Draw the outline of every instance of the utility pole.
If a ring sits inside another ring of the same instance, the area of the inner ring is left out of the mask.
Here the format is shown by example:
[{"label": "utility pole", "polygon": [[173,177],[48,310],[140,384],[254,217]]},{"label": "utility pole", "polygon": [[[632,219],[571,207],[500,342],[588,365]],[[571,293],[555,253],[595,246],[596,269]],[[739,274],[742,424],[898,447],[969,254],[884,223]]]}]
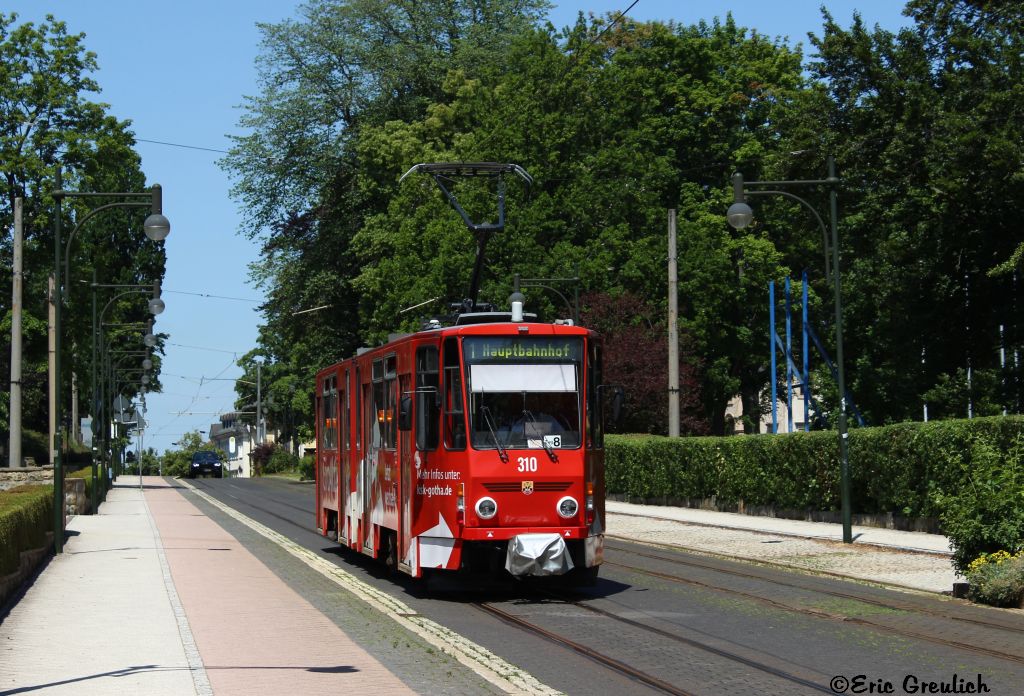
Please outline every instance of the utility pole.
[{"label": "utility pole", "polygon": [[668,433],[670,437],[680,437],[679,387],[678,313],[678,284],[676,210],[671,208],[668,212],[668,366],[669,384]]},{"label": "utility pole", "polygon": [[9,417],[9,468],[19,468],[23,466],[22,449],[22,398],[21,389],[22,355],[23,252],[23,229],[22,225],[23,207],[23,199],[18,196],[15,200],[14,215],[12,306],[10,394]]},{"label": "utility pole", "polygon": [[257,445],[258,446],[263,444],[262,413],[261,380],[261,372],[262,362],[257,361],[257,392],[256,415],[256,423]]},{"label": "utility pole", "polygon": [[[57,392],[55,363],[56,355],[56,319],[55,315],[56,309],[55,278],[51,275],[49,279],[48,289],[49,297],[48,320],[48,338],[49,372],[48,388],[49,392],[49,437],[48,441],[50,454],[50,464],[56,466],[57,453],[56,448],[56,430],[57,426],[56,407]],[[58,485],[55,472],[54,486]]]}]

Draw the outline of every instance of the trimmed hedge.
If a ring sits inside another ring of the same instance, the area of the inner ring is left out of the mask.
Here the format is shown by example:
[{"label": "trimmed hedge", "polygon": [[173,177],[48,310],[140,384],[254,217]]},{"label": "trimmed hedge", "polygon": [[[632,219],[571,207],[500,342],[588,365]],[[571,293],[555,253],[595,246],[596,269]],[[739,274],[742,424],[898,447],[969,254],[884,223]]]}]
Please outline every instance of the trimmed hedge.
[{"label": "trimmed hedge", "polygon": [[15,572],[20,565],[20,552],[46,546],[46,533],[53,530],[53,485],[26,485],[0,492],[0,576]]},{"label": "trimmed hedge", "polygon": [[[638,499],[715,499],[719,507],[770,506],[781,509],[834,511],[840,509],[838,437],[834,430],[776,436],[750,436],[679,438],[652,436],[608,436],[606,444],[606,492]],[[1024,416],[1013,416],[902,424],[890,426],[852,429],[848,435],[852,507],[858,513],[893,513],[906,516],[942,518],[948,507],[948,496],[957,496],[981,444],[1005,457],[1024,436]],[[1024,463],[1012,456],[1008,465],[1021,470],[1017,480],[1024,481]]]}]

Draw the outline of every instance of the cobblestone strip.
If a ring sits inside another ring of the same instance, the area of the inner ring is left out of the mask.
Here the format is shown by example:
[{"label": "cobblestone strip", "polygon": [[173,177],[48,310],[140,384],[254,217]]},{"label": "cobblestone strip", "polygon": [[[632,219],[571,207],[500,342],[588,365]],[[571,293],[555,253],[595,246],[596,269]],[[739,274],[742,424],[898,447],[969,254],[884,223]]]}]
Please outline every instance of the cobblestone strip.
[{"label": "cobblestone strip", "polygon": [[197,696],[213,696],[213,691],[183,607],[174,584],[169,565],[165,554],[161,537],[153,516],[144,495],[140,497],[145,510],[147,519],[153,534],[156,551],[161,569],[166,590],[176,620],[184,651],[192,677]]},{"label": "cobblestone strip", "polygon": [[207,494],[185,481],[179,482],[209,503],[279,546],[309,566],[446,654],[450,655],[488,681],[509,694],[528,696],[555,696],[562,693],[544,684],[528,673],[457,633],[418,614],[406,604],[364,582],[325,559]]}]

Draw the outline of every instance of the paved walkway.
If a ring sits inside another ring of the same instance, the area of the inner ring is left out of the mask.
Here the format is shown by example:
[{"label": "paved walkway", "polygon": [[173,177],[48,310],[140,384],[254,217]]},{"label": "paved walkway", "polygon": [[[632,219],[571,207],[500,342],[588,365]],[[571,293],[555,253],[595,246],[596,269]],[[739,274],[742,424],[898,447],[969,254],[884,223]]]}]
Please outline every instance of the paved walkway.
[{"label": "paved walkway", "polygon": [[929,592],[951,592],[954,583],[964,581],[953,571],[948,540],[940,535],[856,526],[852,528],[854,543],[842,543],[842,525],[745,515],[684,508],[639,505],[607,501],[608,535],[674,546],[741,559],[781,565]]},{"label": "paved walkway", "polygon": [[[91,695],[166,694],[413,693],[402,681],[260,562],[241,544],[163,479],[152,477],[113,488],[98,515],[73,517],[64,553],[50,562],[0,625],[0,695],[28,693]],[[609,535],[775,563],[779,563],[933,591],[949,591],[954,580],[944,537],[856,527],[857,543],[842,545],[839,526],[682,509],[608,502]]]}]

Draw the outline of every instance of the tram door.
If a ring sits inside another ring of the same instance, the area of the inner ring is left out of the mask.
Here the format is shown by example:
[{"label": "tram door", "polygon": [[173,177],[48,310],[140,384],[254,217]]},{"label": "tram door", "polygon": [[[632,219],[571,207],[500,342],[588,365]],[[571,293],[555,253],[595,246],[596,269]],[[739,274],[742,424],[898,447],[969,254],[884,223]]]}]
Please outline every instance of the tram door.
[{"label": "tram door", "polygon": [[360,528],[360,537],[363,543],[363,550],[372,552],[373,542],[370,522],[372,509],[371,493],[375,474],[375,465],[379,443],[375,441],[378,432],[377,421],[373,402],[372,383],[362,385],[363,427],[363,439],[364,451],[359,463],[360,467],[358,486],[359,490],[359,498],[362,504]]},{"label": "tram door", "polygon": [[[439,437],[437,407],[440,401],[439,349],[437,345],[425,345],[417,348],[415,355],[415,381],[413,430],[402,433],[402,538],[399,550],[400,558],[408,557],[412,541],[411,526],[414,513],[412,509],[412,494],[418,482],[417,475],[419,470],[428,468],[429,453],[437,449]],[[422,419],[416,410],[422,407],[434,410],[435,417],[431,419],[425,415]],[[409,388],[403,385],[401,394],[406,394]],[[426,427],[426,432],[420,432],[420,426]]]},{"label": "tram door", "polygon": [[[398,430],[398,468],[400,472],[400,500],[398,514],[399,534],[397,554],[399,562],[406,557],[408,550],[408,545],[411,534],[410,503],[410,489],[413,484],[411,473],[413,467],[411,437],[411,430]],[[411,397],[410,375],[404,374],[399,377],[399,403],[407,396]]]},{"label": "tram door", "polygon": [[339,466],[339,486],[338,509],[339,513],[338,526],[339,542],[348,544],[352,533],[348,523],[348,516],[349,504],[352,493],[351,482],[351,452],[350,447],[348,387],[348,370],[344,369],[341,380],[338,386],[337,403]]}]

